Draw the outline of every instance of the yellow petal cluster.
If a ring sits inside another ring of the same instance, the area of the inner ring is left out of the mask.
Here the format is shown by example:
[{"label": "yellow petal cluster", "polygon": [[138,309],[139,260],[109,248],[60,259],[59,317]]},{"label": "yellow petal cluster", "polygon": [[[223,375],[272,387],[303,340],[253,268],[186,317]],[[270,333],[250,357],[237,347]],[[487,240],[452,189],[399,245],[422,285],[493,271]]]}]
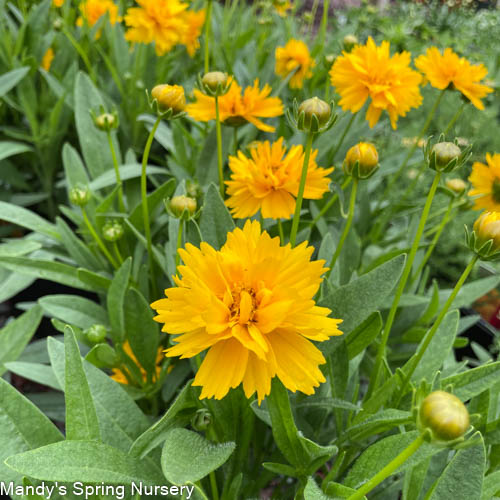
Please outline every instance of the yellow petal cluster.
[{"label": "yellow petal cluster", "polygon": [[43,57],[41,62],[41,66],[45,71],[49,71],[52,61],[54,57],[54,52],[52,48],[48,48]]},{"label": "yellow petal cluster", "polygon": [[390,56],[390,42],[384,41],[378,47],[370,36],[365,45],[358,45],[350,52],[343,52],[341,56],[336,59],[329,73],[332,84],[341,97],[339,103],[343,110],[348,110],[354,113],[360,110],[369,98],[370,102],[366,115],[370,128],[376,124],[383,110],[388,112],[392,128],[396,128],[397,121],[400,116],[405,116],[411,108],[417,108],[422,102],[419,86],[422,79],[421,75],[410,67],[411,56],[409,52],[404,51]]},{"label": "yellow petal cluster", "polygon": [[158,313],[154,320],[164,324],[162,331],[178,336],[174,340],[175,344],[166,351],[167,356],[192,357],[208,349],[192,385],[202,387],[200,398],[223,398],[229,390],[242,384],[247,398],[256,392],[259,402],[270,392],[271,380],[276,375],[288,389],[309,394],[325,379],[318,365],[326,362],[321,352],[311,341],[326,341],[331,335],[341,335],[338,325],[342,320],[329,318],[330,310],[316,305],[313,299],[322,280],[324,261],[310,261],[314,249],[305,242],[294,248],[289,245],[281,246],[278,238],[271,238],[256,221],[247,221],[243,229],[238,228],[228,234],[226,243],[219,252],[204,242],[197,248],[190,244],[179,251],[184,263],[178,268],[180,275],[174,278],[177,286],[165,290],[166,298],[154,302],[152,306]]},{"label": "yellow petal cluster", "polygon": [[86,0],[78,5],[81,15],[75,23],[79,26],[83,26],[84,20],[89,26],[93,26],[97,23],[99,19],[107,13],[111,24],[122,21],[118,14],[118,7],[112,0]]},{"label": "yellow petal cluster", "polygon": [[[260,118],[268,118],[282,115],[284,111],[281,99],[274,97],[269,97],[272,89],[267,83],[262,89],[259,89],[259,80],[256,79],[253,86],[246,88],[242,94],[242,89],[231,76],[231,85],[228,92],[218,98],[219,104],[220,120],[226,124],[235,126],[242,125],[248,122],[253,124],[259,129],[268,132],[274,132],[274,128],[264,123]],[[216,116],[215,107],[215,98],[204,94],[200,91],[195,89],[194,94],[197,101],[186,106],[186,110],[191,117],[198,121],[207,121],[214,120]]]},{"label": "yellow petal cluster", "polygon": [[468,195],[474,197],[474,209],[485,209],[489,211],[500,211],[500,153],[494,154],[486,154],[486,164],[479,162],[473,162],[472,171],[469,180],[474,188],[469,191]]},{"label": "yellow petal cluster", "polygon": [[423,72],[426,78],[430,83],[434,87],[442,90],[451,87],[462,93],[477,109],[485,109],[481,99],[494,90],[489,86],[479,83],[487,74],[487,68],[482,64],[473,65],[467,59],[460,57],[450,48],[445,48],[443,55],[437,47],[432,47],[427,50],[425,55],[421,55],[415,60],[415,64],[419,70]]},{"label": "yellow petal cluster", "polygon": [[278,76],[285,78],[293,72],[293,75],[289,81],[290,88],[298,89],[303,87],[304,79],[309,79],[312,75],[312,69],[315,65],[315,61],[311,58],[308,47],[303,41],[292,39],[283,47],[277,47],[275,53],[276,62],[275,71]]},{"label": "yellow petal cluster", "polygon": [[63,3],[64,5],[64,0],[52,0],[52,5],[55,7],[62,7]]},{"label": "yellow petal cluster", "polygon": [[[226,181],[228,198],[226,202],[234,217],[239,218],[250,217],[260,210],[263,218],[290,218],[295,208],[295,198],[298,193],[304,156],[304,151],[301,145],[291,147],[288,152],[283,144],[283,137],[272,144],[268,141],[254,143],[250,150],[250,158],[239,151],[237,156],[229,156],[229,166],[231,170],[231,180]],[[334,170],[317,167],[315,159],[319,151],[313,150],[310,157],[304,194],[305,199],[319,199],[328,191],[330,179],[326,176]]]},{"label": "yellow petal cluster", "polygon": [[128,28],[124,36],[129,42],[148,44],[155,42],[156,55],[160,56],[170,51],[178,44],[184,44],[191,57],[199,47],[198,38],[205,20],[205,10],[196,12],[187,10],[188,4],[179,0],[136,0],[139,6],[128,9],[124,19]]}]

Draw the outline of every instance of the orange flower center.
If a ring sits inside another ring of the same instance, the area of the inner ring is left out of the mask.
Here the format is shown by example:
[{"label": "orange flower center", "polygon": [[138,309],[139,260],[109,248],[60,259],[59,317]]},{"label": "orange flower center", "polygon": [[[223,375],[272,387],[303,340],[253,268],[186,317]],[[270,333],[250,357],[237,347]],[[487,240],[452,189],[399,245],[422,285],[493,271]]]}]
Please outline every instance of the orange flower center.
[{"label": "orange flower center", "polygon": [[252,321],[257,307],[256,294],[253,289],[246,289],[243,287],[237,286],[232,292],[233,301],[230,307],[230,321],[241,325],[245,325]]}]

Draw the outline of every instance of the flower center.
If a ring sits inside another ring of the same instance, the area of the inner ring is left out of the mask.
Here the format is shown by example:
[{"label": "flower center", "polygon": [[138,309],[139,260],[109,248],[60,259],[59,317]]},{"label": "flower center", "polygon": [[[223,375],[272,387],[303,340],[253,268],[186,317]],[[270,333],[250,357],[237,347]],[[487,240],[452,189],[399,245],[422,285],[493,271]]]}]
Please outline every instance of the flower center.
[{"label": "flower center", "polygon": [[230,320],[239,323],[240,325],[244,325],[253,320],[254,315],[257,307],[256,298],[256,292],[252,289],[246,289],[242,287],[237,287],[232,293],[233,301],[230,307]]},{"label": "flower center", "polygon": [[496,203],[500,203],[500,180],[499,178],[495,178],[492,185],[492,190],[491,194],[493,199]]}]

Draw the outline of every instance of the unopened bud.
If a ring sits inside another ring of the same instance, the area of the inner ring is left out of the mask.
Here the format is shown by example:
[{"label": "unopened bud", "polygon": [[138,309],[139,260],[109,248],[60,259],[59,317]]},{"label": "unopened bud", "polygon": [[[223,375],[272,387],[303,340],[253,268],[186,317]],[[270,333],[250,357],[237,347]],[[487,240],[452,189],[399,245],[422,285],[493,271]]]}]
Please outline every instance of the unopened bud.
[{"label": "unopened bud", "polygon": [[212,415],[209,410],[203,408],[197,410],[194,416],[192,417],[191,422],[192,427],[197,431],[204,431],[208,429],[212,422]]},{"label": "unopened bud", "polygon": [[[474,248],[470,248],[482,257],[489,257],[500,252],[500,212],[484,212],[475,222],[473,228],[474,241],[471,243]],[[491,240],[491,245],[485,245]]]},{"label": "unopened bud", "polygon": [[89,341],[96,344],[103,342],[106,338],[107,331],[105,326],[100,324],[94,324],[83,332]]},{"label": "unopened bud", "polygon": [[83,207],[90,201],[91,195],[90,189],[86,186],[81,184],[76,184],[69,192],[69,199],[72,204]]},{"label": "unopened bud", "polygon": [[208,87],[212,92],[217,92],[218,88],[221,89],[227,85],[228,81],[228,74],[218,71],[213,71],[215,72],[210,72],[205,74],[202,78],[202,82],[204,87]]},{"label": "unopened bud", "polygon": [[454,178],[446,180],[445,184],[447,188],[454,192],[454,193],[459,194],[463,193],[467,187],[467,184],[462,179],[458,178]]},{"label": "unopened bud", "polygon": [[374,145],[370,143],[360,142],[349,149],[343,163],[343,169],[345,174],[360,179],[366,179],[372,176],[378,168],[378,162],[379,158],[377,150]]},{"label": "unopened bud", "polygon": [[117,220],[108,220],[102,228],[102,234],[104,239],[108,241],[113,242],[118,240],[122,237],[124,233],[124,229],[122,224]]},{"label": "unopened bud", "polygon": [[64,24],[62,19],[58,17],[53,21],[52,26],[55,31],[59,31],[62,29],[63,25]]},{"label": "unopened bud", "polygon": [[108,131],[113,129],[117,127],[118,123],[117,117],[113,114],[109,113],[103,113],[95,118],[94,122],[97,128],[103,131]]},{"label": "unopened bud", "polygon": [[171,110],[174,115],[183,112],[186,105],[186,101],[183,86],[162,84],[154,87],[151,92],[151,97],[157,101],[159,111],[164,112]]},{"label": "unopened bud", "polygon": [[438,170],[445,169],[452,161],[458,162],[461,154],[461,150],[456,144],[449,142],[439,142],[432,147],[431,154],[435,154],[436,162],[436,166]]},{"label": "unopened bud", "polygon": [[349,34],[343,37],[343,47],[346,52],[350,52],[354,47],[356,45],[359,43],[358,39],[355,35],[351,34]]},{"label": "unopened bud", "polygon": [[197,207],[197,203],[195,199],[184,195],[180,195],[172,198],[168,205],[171,212],[174,217],[180,218],[187,212],[187,216],[192,216],[196,211]]},{"label": "unopened bud", "polygon": [[323,126],[329,121],[331,114],[331,108],[329,104],[317,97],[313,97],[302,102],[298,109],[299,117],[303,112],[303,129],[311,131],[314,131],[316,122],[320,129]]}]

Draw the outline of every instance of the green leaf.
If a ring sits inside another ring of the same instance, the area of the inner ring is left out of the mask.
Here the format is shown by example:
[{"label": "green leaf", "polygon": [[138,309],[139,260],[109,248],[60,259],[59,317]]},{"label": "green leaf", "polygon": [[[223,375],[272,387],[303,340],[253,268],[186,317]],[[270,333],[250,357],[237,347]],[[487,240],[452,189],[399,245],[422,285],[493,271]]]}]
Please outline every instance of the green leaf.
[{"label": "green leaf", "polygon": [[485,477],[483,483],[481,500],[490,500],[496,496],[500,496],[500,470],[495,472],[491,473]]},{"label": "green leaf", "polygon": [[[35,280],[35,278],[28,276],[23,275],[16,273],[12,273],[0,268],[0,280],[2,284],[0,288],[0,304],[10,299],[16,295],[21,291],[29,287]],[[2,276],[4,272],[6,277]]]},{"label": "green leaf", "polygon": [[20,473],[44,481],[55,481],[71,483],[78,481],[85,483],[128,484],[141,482],[145,485],[164,485],[164,478],[146,463],[128,456],[123,452],[106,444],[93,441],[63,441],[12,456],[6,460],[7,466]]},{"label": "green leaf", "polygon": [[405,472],[403,487],[403,500],[419,500],[421,494],[424,490],[424,484],[429,468],[431,461],[430,456],[428,459],[423,461],[419,464]]},{"label": "green leaf", "polygon": [[101,274],[93,272],[83,268],[77,268],[77,275],[81,282],[86,284],[92,288],[94,292],[104,291],[108,290],[111,284],[111,280]]},{"label": "green leaf", "polygon": [[348,334],[345,340],[349,359],[352,359],[360,353],[372,343],[382,329],[382,319],[380,314],[378,311],[373,313],[354,330]]},{"label": "green leaf", "polygon": [[[75,117],[76,127],[83,156],[92,178],[94,178],[113,168],[113,162],[107,138],[105,133],[97,129],[90,114],[90,110],[94,110],[96,114],[100,114],[99,108],[105,104],[99,92],[95,87],[87,74],[79,72],[76,78],[74,95],[75,109]],[[121,162],[121,156],[119,146],[115,136],[113,139],[119,165]]]},{"label": "green leaf", "polygon": [[0,161],[4,160],[4,159],[17,154],[33,151],[33,148],[26,144],[18,142],[10,141],[0,141]]},{"label": "green leaf", "polygon": [[[107,171],[103,173],[94,179],[89,186],[92,191],[96,191],[107,187],[116,185],[116,175],[114,169],[113,170]],[[142,166],[138,162],[133,164],[119,165],[120,178],[123,181],[130,179],[141,177]],[[163,168],[152,166],[147,166],[146,171],[146,175],[157,174],[165,175],[166,173],[165,169]]]},{"label": "green leaf", "polygon": [[35,363],[19,361],[5,363],[5,366],[9,371],[27,379],[57,390],[61,390],[61,387],[51,367],[40,363]]},{"label": "green leaf", "polygon": [[72,287],[90,291],[94,291],[92,287],[80,280],[76,268],[67,264],[23,257],[0,257],[0,266],[17,273],[41,279],[52,281]]},{"label": "green leaf", "polygon": [[65,385],[66,421],[66,440],[79,440],[83,441],[92,440],[100,440],[100,431],[96,412],[89,387],[83,367],[79,349],[75,335],[72,329],[68,325],[65,329]]},{"label": "green leaf", "polygon": [[207,440],[197,433],[184,429],[173,429],[167,433],[162,453],[161,463],[164,474],[168,481],[177,485],[182,485],[188,482],[194,482],[198,481],[225,463],[236,448],[236,444],[233,442],[215,444]]},{"label": "green leaf", "polygon": [[306,486],[304,490],[304,500],[328,500],[332,498],[326,495],[320,488],[312,477],[309,477],[307,481]]},{"label": "green leaf", "polygon": [[106,312],[103,308],[94,302],[81,296],[66,294],[48,295],[39,299],[39,303],[46,312],[52,316],[57,318],[64,322],[74,325],[82,329],[86,329],[95,324],[100,324],[107,325],[108,321]]},{"label": "green leaf", "polygon": [[228,232],[232,231],[235,227],[233,220],[228,210],[223,201],[217,188],[214,184],[210,184],[206,193],[200,223],[200,230],[204,241],[217,249],[221,247],[226,241]]},{"label": "green leaf", "polygon": [[33,252],[43,247],[39,242],[24,238],[5,242],[7,243],[0,244],[0,256],[22,256]]},{"label": "green leaf", "polygon": [[36,305],[16,319],[11,321],[0,330],[0,376],[7,370],[3,363],[17,360],[32,337],[37,329],[42,317],[42,311],[40,307]]},{"label": "green leaf", "polygon": [[55,240],[60,240],[61,238],[54,225],[27,209],[20,207],[16,205],[0,201],[0,213],[3,220],[34,231],[49,237]]},{"label": "green leaf", "polygon": [[[471,282],[462,286],[451,306],[451,307],[459,309],[458,308],[471,305],[476,300],[484,295],[491,290],[497,287],[500,282],[500,275],[494,275]],[[440,308],[441,308],[450,295],[452,291],[451,289],[439,291]]]},{"label": "green leaf", "polygon": [[297,472],[292,466],[284,464],[271,462],[264,462],[262,465],[264,468],[276,474],[281,475],[292,477],[297,477]]},{"label": "green leaf", "polygon": [[99,368],[107,368],[111,367],[115,364],[117,359],[117,355],[115,351],[109,344],[105,343],[100,343],[92,347],[92,348],[85,357],[86,360],[95,366]]},{"label": "green leaf", "polygon": [[[141,411],[133,400],[121,386],[102,371],[83,359],[83,366],[93,399],[101,431],[101,437],[104,442],[127,453],[136,438],[148,428],[150,424],[149,420]],[[47,342],[50,359],[53,369],[61,387],[65,387],[65,351],[64,344],[50,337]],[[156,467],[155,463],[146,458],[151,467]]]},{"label": "green leaf", "polygon": [[68,191],[78,184],[88,186],[90,182],[87,171],[77,150],[68,143],[65,143],[62,150],[62,157],[67,187]]},{"label": "green leaf", "polygon": [[127,291],[130,278],[132,260],[129,256],[123,263],[114,276],[107,294],[107,307],[110,324],[112,328],[113,339],[117,342],[121,342],[124,340],[125,330],[124,314],[125,304],[125,295]]},{"label": "green leaf", "polygon": [[10,456],[62,440],[63,436],[57,428],[38,408],[4,380],[0,377],[0,420],[1,424],[0,441],[0,477],[2,481],[7,482],[14,481],[20,485],[23,477],[4,465],[4,460]]},{"label": "green leaf", "polygon": [[447,313],[414,372],[412,376],[412,381],[417,382],[425,378],[430,383],[434,376],[435,372],[441,368],[445,360],[452,348],[457,333],[460,315],[458,310],[454,310]]},{"label": "green leaf", "polygon": [[140,292],[135,289],[131,289],[126,292],[124,318],[128,341],[134,354],[139,362],[148,372],[152,373],[155,369],[159,338],[159,328],[158,323],[153,320],[154,313],[148,303]]},{"label": "green leaf", "polygon": [[197,406],[191,387],[191,380],[184,387],[175,400],[170,406],[165,415],[146,431],[138,437],[130,449],[129,455],[142,458],[148,454],[151,450],[162,443],[165,439],[166,434],[173,428],[179,426],[179,420],[177,417],[179,412],[187,408],[192,408]]},{"label": "green leaf", "polygon": [[466,401],[479,394],[497,383],[499,379],[500,365],[500,361],[494,363],[490,363],[471,369],[459,374],[451,376],[441,380],[441,386],[444,390],[450,384],[453,388],[453,392],[461,401]]},{"label": "green leaf", "polygon": [[479,439],[479,443],[457,451],[455,455],[446,467],[431,489],[430,494],[426,495],[426,500],[480,500],[482,488],[485,465],[485,449],[483,440],[479,433],[475,439]]},{"label": "green leaf", "polygon": [[404,266],[405,256],[400,255],[381,265],[368,273],[333,291],[322,301],[321,305],[332,310],[331,317],[343,319],[343,323],[338,326],[345,333],[349,333],[372,313],[381,307],[387,304],[387,298],[398,281]]},{"label": "green leaf", "polygon": [[0,98],[7,94],[10,90],[16,86],[18,82],[24,78],[29,71],[30,67],[28,66],[15,69],[3,74],[0,78]]}]

